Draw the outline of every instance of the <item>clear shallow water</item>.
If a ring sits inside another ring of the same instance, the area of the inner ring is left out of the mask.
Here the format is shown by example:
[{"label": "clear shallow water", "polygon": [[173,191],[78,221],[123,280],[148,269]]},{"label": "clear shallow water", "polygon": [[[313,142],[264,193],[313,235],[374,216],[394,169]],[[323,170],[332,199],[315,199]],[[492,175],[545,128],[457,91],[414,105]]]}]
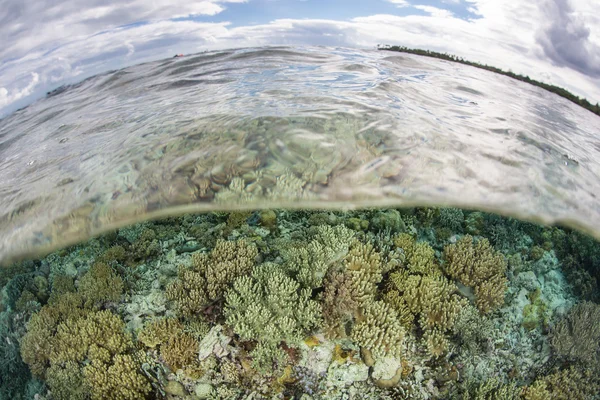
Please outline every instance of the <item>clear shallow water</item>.
[{"label": "clear shallow water", "polygon": [[9,262],[16,257],[47,251],[147,217],[200,210],[291,206],[304,208],[379,205],[451,205],[489,210],[546,223],[560,222],[600,236],[600,208],[595,193],[600,193],[599,117],[541,89],[499,75],[458,64],[399,53],[323,48],[263,48],[200,54],[139,65],[87,79],[0,120],[0,262]]}]

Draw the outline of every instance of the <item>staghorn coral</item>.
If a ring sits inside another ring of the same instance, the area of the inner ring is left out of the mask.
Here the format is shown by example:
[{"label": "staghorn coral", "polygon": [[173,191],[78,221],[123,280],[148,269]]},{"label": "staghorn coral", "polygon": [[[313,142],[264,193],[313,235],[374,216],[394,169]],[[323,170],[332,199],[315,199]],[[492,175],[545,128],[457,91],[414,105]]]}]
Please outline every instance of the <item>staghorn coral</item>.
[{"label": "staghorn coral", "polygon": [[[122,289],[122,282],[105,263],[95,263],[90,270],[81,278],[76,292],[71,292],[71,281],[65,281],[65,291],[61,295],[51,296],[52,301],[33,314],[27,325],[27,331],[21,340],[21,353],[23,360],[29,367],[34,376],[47,379],[49,386],[54,388],[55,398],[82,398],[102,399],[115,398],[143,398],[151,389],[145,377],[141,374],[139,362],[132,359],[129,354],[133,351],[133,342],[130,335],[125,330],[125,324],[123,320],[108,310],[98,310],[106,301],[114,301],[120,297]],[[105,385],[111,385],[111,389],[105,393],[97,383],[97,375],[85,372],[93,366],[105,374]],[[130,379],[131,383],[130,387],[123,387],[121,381]],[[83,388],[79,392],[76,387]],[[61,281],[56,280],[53,285]],[[63,385],[76,385],[67,387]]]},{"label": "staghorn coral", "polygon": [[50,364],[59,364],[63,362],[70,361],[81,363],[89,359],[101,359],[106,362],[114,355],[125,352],[132,348],[133,344],[129,335],[125,333],[125,323],[117,316],[107,310],[90,312],[79,318],[70,318],[58,325],[55,334],[52,338],[49,358]]},{"label": "staghorn coral", "polygon": [[295,246],[285,247],[280,251],[284,260],[284,267],[290,276],[294,277],[299,283],[305,287],[312,288],[320,287],[329,267],[334,263],[345,257],[352,242],[354,232],[343,225],[332,227],[328,225],[321,225],[314,228],[314,234],[309,243]]},{"label": "staghorn coral", "polygon": [[560,357],[568,360],[588,363],[598,358],[598,353],[600,337],[600,305],[589,302],[584,302],[574,306],[565,317],[558,322],[553,329],[550,336],[550,342],[556,354]]},{"label": "staghorn coral", "polygon": [[445,330],[451,329],[460,309],[464,306],[464,301],[455,294],[457,288],[445,278],[433,276],[409,275],[402,271],[390,274],[390,289],[385,297],[387,301],[394,305],[397,309],[401,310],[405,307],[418,319],[422,328],[427,329],[439,328]]},{"label": "staghorn coral", "polygon": [[325,323],[325,330],[329,337],[344,337],[349,334],[350,325],[359,309],[360,304],[359,300],[360,296],[350,274],[342,272],[332,272],[325,278],[325,288],[323,298],[323,315]]},{"label": "staghorn coral", "polygon": [[401,233],[393,238],[393,241],[397,248],[401,249],[404,256],[403,261],[410,273],[426,275],[436,275],[441,276],[442,272],[435,260],[435,252],[431,246],[425,242],[417,242],[412,235],[405,233]]},{"label": "staghorn coral", "polygon": [[123,282],[121,278],[114,273],[111,267],[104,263],[96,262],[92,266],[88,272],[79,280],[77,290],[82,297],[87,308],[94,308],[99,309],[104,303],[118,301],[123,291]]},{"label": "staghorn coral", "polygon": [[434,250],[426,242],[417,242],[411,235],[403,233],[394,237],[394,243],[404,255],[404,266],[396,270],[389,275],[384,300],[394,308],[402,324],[408,329],[411,329],[416,319],[424,333],[423,342],[430,355],[437,357],[443,354],[448,348],[448,339],[443,335],[453,327],[460,310],[465,306],[466,300],[457,295],[457,287],[444,276],[440,267],[436,262]]},{"label": "staghorn coral", "polygon": [[[158,255],[162,250],[155,231],[149,228],[144,228],[138,238],[129,247],[129,255],[130,259],[136,262],[143,261],[150,257]],[[114,256],[120,257],[123,254],[118,250],[108,250]]]},{"label": "staghorn coral", "polygon": [[183,266],[179,268],[178,278],[167,287],[166,296],[169,300],[175,302],[177,310],[182,316],[190,316],[202,311],[209,303],[221,299],[228,286],[238,277],[249,273],[254,265],[259,252],[254,244],[250,244],[243,240],[233,241],[218,240],[216,246],[209,254],[203,253],[193,253],[192,258],[192,266],[188,268]]},{"label": "staghorn coral", "polygon": [[396,311],[388,304],[382,301],[375,301],[369,303],[364,307],[362,316],[352,329],[352,340],[361,347],[370,351],[374,358],[382,358],[386,356],[399,356],[404,342],[405,330],[400,323]]},{"label": "staghorn coral", "polygon": [[33,375],[39,377],[43,377],[46,369],[49,365],[49,356],[52,348],[54,335],[55,335],[59,324],[69,319],[77,319],[86,312],[82,309],[83,303],[82,297],[75,293],[67,293],[59,298],[51,305],[46,305],[38,312],[33,314],[27,325],[27,332],[21,340],[21,355],[23,360],[29,367]]},{"label": "staghorn coral", "polygon": [[58,274],[53,276],[51,287],[52,289],[48,301],[49,305],[54,302],[64,294],[76,291],[73,278],[67,275],[62,274]]},{"label": "staghorn coral", "polygon": [[465,235],[459,241],[444,248],[445,270],[449,276],[467,286],[473,287],[476,295],[476,304],[480,311],[486,313],[494,310],[503,304],[507,281],[505,275],[507,264],[502,254],[494,250],[487,239],[481,239],[474,243],[471,235]]},{"label": "staghorn coral", "polygon": [[435,357],[440,357],[448,351],[450,345],[449,341],[444,333],[439,329],[435,328],[425,331],[423,336],[423,340],[429,354]]}]

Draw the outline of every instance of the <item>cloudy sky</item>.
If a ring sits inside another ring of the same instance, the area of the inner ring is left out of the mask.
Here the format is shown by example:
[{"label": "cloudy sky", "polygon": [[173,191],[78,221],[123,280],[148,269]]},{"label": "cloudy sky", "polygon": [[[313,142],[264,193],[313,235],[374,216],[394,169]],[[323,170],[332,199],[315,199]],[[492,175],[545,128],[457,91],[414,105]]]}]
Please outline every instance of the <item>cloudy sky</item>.
[{"label": "cloudy sky", "polygon": [[378,44],[396,44],[452,53],[470,60],[482,62],[564,87],[594,102],[600,101],[600,14],[597,0],[399,0],[135,0],[111,3],[105,0],[36,1],[0,0],[0,116],[25,105],[62,84],[75,82],[94,74],[141,62],[169,57],[175,54],[236,47],[272,45],[322,45],[373,48]]}]

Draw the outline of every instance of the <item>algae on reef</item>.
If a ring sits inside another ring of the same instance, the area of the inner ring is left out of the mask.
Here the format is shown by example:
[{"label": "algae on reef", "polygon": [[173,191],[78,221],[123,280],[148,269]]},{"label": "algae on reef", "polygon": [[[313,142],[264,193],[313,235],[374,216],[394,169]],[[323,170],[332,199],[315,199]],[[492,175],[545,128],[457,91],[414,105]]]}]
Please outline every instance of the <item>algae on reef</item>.
[{"label": "algae on reef", "polygon": [[596,399],[600,390],[599,308],[596,281],[600,272],[600,247],[596,242],[576,232],[531,224],[480,212],[439,208],[415,208],[394,210],[318,211],[275,210],[191,215],[135,225],[52,254],[2,270],[2,311],[0,315],[0,399],[189,399],[526,399]]}]

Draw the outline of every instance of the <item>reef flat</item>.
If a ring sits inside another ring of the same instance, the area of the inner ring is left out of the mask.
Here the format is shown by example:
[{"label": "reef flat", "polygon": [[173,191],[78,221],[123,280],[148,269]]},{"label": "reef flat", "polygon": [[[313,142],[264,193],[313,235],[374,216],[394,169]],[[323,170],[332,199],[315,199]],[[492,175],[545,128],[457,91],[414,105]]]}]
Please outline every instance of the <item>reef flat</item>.
[{"label": "reef flat", "polygon": [[0,318],[0,399],[405,399],[596,399],[600,390],[600,308],[596,283],[600,273],[600,245],[584,234],[556,227],[546,227],[486,213],[449,208],[414,208],[341,211],[269,210],[192,214],[130,226],[35,260],[14,264],[0,271],[2,309]]}]

